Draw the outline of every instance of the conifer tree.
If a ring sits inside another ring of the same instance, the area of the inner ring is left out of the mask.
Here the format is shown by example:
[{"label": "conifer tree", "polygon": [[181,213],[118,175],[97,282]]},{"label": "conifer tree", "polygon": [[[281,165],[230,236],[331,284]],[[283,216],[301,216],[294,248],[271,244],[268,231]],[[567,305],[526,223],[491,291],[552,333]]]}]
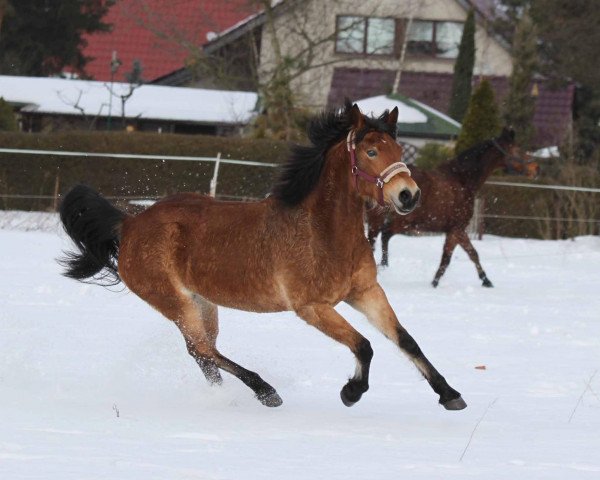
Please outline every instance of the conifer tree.
[{"label": "conifer tree", "polygon": [[0,131],[18,131],[18,125],[12,109],[10,105],[3,99],[5,98],[0,97]]},{"label": "conifer tree", "polygon": [[449,109],[449,116],[461,123],[467,110],[471,93],[472,77],[475,59],[475,22],[473,10],[470,9],[464,26],[460,44],[458,56],[455,63],[454,68],[452,91]]},{"label": "conifer tree", "polygon": [[463,121],[462,128],[456,143],[455,152],[458,154],[479,143],[495,136],[500,132],[500,122],[498,109],[491,84],[486,78],[476,88],[470,100],[468,109]]},{"label": "conifer tree", "polygon": [[531,143],[534,135],[533,118],[535,106],[535,96],[532,92],[532,83],[534,74],[537,67],[537,51],[535,27],[529,15],[524,12],[516,28],[512,49],[513,63],[513,70],[509,82],[509,90],[504,107],[504,121],[515,129],[517,141],[521,147],[526,149],[531,147]]},{"label": "conifer tree", "polygon": [[110,26],[101,20],[116,0],[0,0],[0,15],[2,19],[0,41],[0,74],[7,75],[47,76],[59,73],[66,67],[71,67],[80,73],[84,73],[85,64],[89,59],[81,53],[85,44],[84,34],[109,30]]}]

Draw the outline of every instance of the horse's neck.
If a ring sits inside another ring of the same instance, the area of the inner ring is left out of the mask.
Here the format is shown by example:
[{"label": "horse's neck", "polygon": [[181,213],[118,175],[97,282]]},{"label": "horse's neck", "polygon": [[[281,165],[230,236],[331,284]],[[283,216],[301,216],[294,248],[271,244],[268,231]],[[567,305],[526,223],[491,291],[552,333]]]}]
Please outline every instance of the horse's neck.
[{"label": "horse's neck", "polygon": [[471,169],[465,169],[461,176],[462,176],[461,181],[470,191],[478,191],[483,185],[492,172],[499,166],[503,155],[495,147],[490,147],[480,158],[478,162],[474,162],[474,167]]},{"label": "horse's neck", "polygon": [[356,191],[355,185],[352,177],[350,161],[344,145],[337,145],[329,151],[318,185],[302,204],[302,208],[308,211],[310,216],[316,224],[320,233],[338,244],[341,238],[348,240],[350,235],[358,233],[362,236],[363,208],[363,201]]}]

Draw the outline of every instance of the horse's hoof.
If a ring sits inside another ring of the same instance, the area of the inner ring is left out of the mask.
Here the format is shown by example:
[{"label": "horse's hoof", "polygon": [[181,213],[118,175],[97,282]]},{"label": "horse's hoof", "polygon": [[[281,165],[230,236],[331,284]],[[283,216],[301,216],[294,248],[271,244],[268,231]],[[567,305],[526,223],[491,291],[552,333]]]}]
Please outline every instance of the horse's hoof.
[{"label": "horse's hoof", "polygon": [[362,395],[369,387],[363,388],[359,387],[357,383],[350,382],[342,388],[340,394],[341,400],[346,407],[351,407],[361,399]]},{"label": "horse's hoof", "polygon": [[276,407],[281,406],[283,402],[280,396],[276,392],[273,392],[257,396],[258,400],[264,405],[268,407]]},{"label": "horse's hoof", "polygon": [[354,405],[357,401],[353,401],[348,398],[344,395],[344,391],[343,390],[340,392],[340,396],[343,403],[346,407],[350,407]]},{"label": "horse's hoof", "polygon": [[461,410],[467,407],[467,403],[463,400],[461,396],[460,396],[456,398],[448,401],[442,404],[446,410]]},{"label": "horse's hoof", "polygon": [[489,279],[485,278],[483,281],[482,285],[483,287],[492,288],[493,286],[493,285]]},{"label": "horse's hoof", "polygon": [[439,281],[434,279],[432,282],[432,285],[435,289],[438,286],[439,282]]}]

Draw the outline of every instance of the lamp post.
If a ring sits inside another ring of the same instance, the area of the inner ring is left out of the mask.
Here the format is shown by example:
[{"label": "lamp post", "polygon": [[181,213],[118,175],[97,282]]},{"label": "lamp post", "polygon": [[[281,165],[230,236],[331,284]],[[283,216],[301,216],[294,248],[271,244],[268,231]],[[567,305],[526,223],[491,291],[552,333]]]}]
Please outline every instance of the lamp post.
[{"label": "lamp post", "polygon": [[110,78],[109,101],[109,108],[107,122],[107,130],[111,130],[112,101],[113,95],[113,90],[114,76],[121,64],[121,62],[117,56],[117,51],[113,51],[111,60],[110,65]]}]

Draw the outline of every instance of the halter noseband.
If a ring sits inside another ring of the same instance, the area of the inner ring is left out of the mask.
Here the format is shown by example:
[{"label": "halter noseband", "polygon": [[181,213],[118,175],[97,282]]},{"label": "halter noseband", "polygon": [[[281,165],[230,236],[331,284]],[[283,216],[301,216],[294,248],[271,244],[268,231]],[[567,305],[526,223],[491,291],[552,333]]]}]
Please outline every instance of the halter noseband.
[{"label": "halter noseband", "polygon": [[356,190],[358,191],[358,179],[359,177],[368,182],[376,185],[379,189],[378,202],[380,206],[384,206],[383,189],[386,183],[387,183],[396,175],[402,173],[407,173],[410,177],[411,173],[406,164],[402,162],[395,162],[387,167],[377,176],[373,176],[365,172],[358,167],[355,153],[356,147],[354,130],[350,130],[347,137],[347,149],[350,153],[351,165],[351,172],[354,177]]}]

